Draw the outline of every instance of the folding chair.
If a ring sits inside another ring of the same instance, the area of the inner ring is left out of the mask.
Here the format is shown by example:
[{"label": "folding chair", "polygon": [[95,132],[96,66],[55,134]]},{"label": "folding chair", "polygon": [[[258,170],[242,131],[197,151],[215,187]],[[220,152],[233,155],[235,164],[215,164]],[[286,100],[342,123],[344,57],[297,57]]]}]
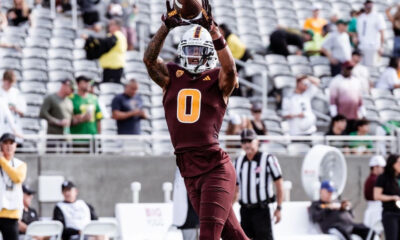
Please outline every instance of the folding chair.
[{"label": "folding chair", "polygon": [[24,240],[28,240],[33,236],[43,237],[46,236],[57,236],[55,240],[61,240],[61,235],[63,230],[63,226],[61,222],[57,221],[37,221],[28,225],[25,236]]},{"label": "folding chair", "polygon": [[117,222],[113,222],[91,221],[90,223],[86,225],[84,229],[82,231],[81,238],[79,239],[84,240],[84,235],[98,235],[110,237],[116,239],[119,235]]}]

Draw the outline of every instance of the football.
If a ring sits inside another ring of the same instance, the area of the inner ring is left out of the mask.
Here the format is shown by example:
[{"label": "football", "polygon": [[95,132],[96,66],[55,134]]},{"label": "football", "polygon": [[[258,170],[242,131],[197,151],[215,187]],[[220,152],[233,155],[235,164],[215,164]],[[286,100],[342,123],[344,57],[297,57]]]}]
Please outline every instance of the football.
[{"label": "football", "polygon": [[196,18],[199,14],[200,13],[202,8],[202,4],[201,0],[174,0],[174,7],[178,12],[181,16],[182,18],[190,20]]}]

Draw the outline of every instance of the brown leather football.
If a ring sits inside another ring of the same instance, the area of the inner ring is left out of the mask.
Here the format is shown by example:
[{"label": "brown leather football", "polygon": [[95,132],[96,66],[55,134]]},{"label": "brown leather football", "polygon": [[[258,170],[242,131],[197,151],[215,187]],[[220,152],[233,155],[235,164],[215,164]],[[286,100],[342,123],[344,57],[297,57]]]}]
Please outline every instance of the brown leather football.
[{"label": "brown leather football", "polygon": [[198,16],[201,11],[202,7],[202,3],[201,0],[174,0],[174,7],[180,14],[182,18],[190,20]]}]

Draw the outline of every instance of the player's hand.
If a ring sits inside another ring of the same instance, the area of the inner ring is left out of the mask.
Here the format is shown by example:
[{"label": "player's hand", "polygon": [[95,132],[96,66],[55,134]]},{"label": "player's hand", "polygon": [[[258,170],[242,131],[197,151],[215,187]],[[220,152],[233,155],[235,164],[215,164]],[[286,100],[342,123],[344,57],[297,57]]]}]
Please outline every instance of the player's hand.
[{"label": "player's hand", "polygon": [[281,218],[281,211],[277,209],[276,209],[274,213],[275,222],[274,223],[276,224],[280,222]]},{"label": "player's hand", "polygon": [[165,25],[168,29],[169,30],[173,29],[173,28],[185,25],[189,25],[191,23],[184,22],[178,13],[177,10],[171,7],[170,2],[171,1],[167,0],[166,3],[167,13],[162,15],[161,19],[164,23]]},{"label": "player's hand", "polygon": [[212,8],[210,4],[209,5],[209,0],[202,0],[202,7],[203,5],[202,12],[202,16],[199,20],[192,22],[195,23],[196,23],[200,25],[209,31],[218,26],[218,25],[214,20],[212,14]]}]

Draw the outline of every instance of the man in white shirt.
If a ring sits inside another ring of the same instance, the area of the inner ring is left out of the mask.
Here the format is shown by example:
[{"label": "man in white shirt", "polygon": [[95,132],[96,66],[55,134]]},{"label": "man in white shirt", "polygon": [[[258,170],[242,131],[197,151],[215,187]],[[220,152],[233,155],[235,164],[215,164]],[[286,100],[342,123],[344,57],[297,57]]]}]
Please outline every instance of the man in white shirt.
[{"label": "man in white shirt", "polygon": [[400,88],[400,80],[398,77],[397,71],[399,70],[399,59],[394,57],[392,57],[389,62],[389,63],[388,67],[384,70],[377,82],[375,87],[381,89],[386,90],[390,90],[390,91],[396,88]]},{"label": "man in white shirt", "polygon": [[332,79],[331,83],[329,87],[330,95],[330,113],[332,117],[333,117],[339,114],[345,116],[348,121],[346,133],[350,133],[351,131],[355,130],[355,125],[358,119],[361,119],[364,114],[365,110],[362,103],[362,95],[360,85],[358,80],[352,76],[352,70],[355,64],[351,62],[345,62],[342,66],[342,70],[341,74]]},{"label": "man in white shirt", "polygon": [[370,76],[368,68],[361,64],[362,58],[362,54],[359,50],[355,50],[352,54],[352,58],[351,60],[354,64],[355,65],[352,72],[352,76],[358,80],[361,88],[361,91],[363,95],[369,95],[371,86],[372,86],[372,82],[370,80]]},{"label": "man in white shirt", "polygon": [[316,117],[313,112],[311,106],[311,99],[315,96],[318,91],[317,87],[320,83],[320,80],[316,78],[304,75],[297,77],[296,83],[296,89],[292,95],[283,99],[282,108],[282,115],[284,119],[288,120],[289,124],[289,131],[290,135],[310,135],[316,131]]},{"label": "man in white shirt", "polygon": [[341,72],[341,65],[345,62],[351,60],[351,53],[352,49],[351,48],[350,37],[347,32],[347,22],[341,19],[336,22],[337,30],[328,34],[326,38],[323,42],[321,51],[323,52],[330,61],[331,65],[331,72],[332,76],[335,76]]},{"label": "man in white shirt", "polygon": [[386,28],[384,19],[382,15],[378,13],[373,11],[373,2],[369,0],[364,3],[365,12],[358,17],[357,22],[357,31],[359,42],[359,48],[362,52],[364,57],[362,64],[371,67],[377,66],[379,60],[379,56],[383,54],[384,36],[384,29]]},{"label": "man in white shirt", "polygon": [[[16,130],[21,133],[22,131],[22,127],[20,123],[20,118],[23,117],[26,110],[26,103],[24,97],[22,96],[17,88],[13,87],[16,82],[16,78],[15,73],[11,70],[6,70],[3,75],[2,85],[0,88],[0,96],[4,99],[10,110],[14,118],[14,124],[17,129]],[[13,132],[12,125],[8,124],[7,132]],[[18,138],[17,141],[18,143]]]}]

